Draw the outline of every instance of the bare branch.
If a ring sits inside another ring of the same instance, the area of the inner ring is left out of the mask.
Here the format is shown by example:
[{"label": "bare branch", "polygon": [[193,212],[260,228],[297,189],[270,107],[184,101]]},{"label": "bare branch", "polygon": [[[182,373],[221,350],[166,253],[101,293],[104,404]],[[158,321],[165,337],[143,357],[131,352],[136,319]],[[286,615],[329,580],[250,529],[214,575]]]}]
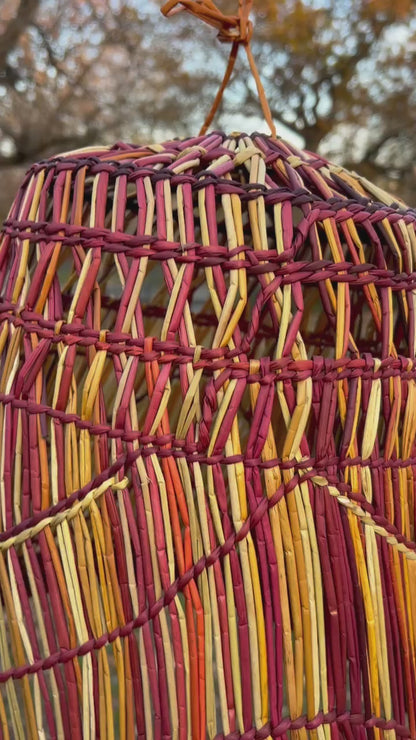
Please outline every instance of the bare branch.
[{"label": "bare branch", "polygon": [[8,55],[16,46],[21,35],[32,22],[35,15],[40,5],[40,0],[20,0],[18,8],[16,13],[9,22],[0,38],[0,70],[5,69]]}]

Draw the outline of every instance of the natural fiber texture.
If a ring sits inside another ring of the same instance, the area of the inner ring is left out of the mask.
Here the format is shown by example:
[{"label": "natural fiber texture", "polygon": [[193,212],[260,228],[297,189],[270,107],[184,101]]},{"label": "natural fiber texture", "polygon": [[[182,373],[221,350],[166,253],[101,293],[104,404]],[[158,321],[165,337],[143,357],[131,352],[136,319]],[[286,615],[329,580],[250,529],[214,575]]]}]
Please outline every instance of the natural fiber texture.
[{"label": "natural fiber texture", "polygon": [[293,738],[297,740],[415,738],[416,600],[415,488],[416,484],[415,234],[416,214],[357,176],[268,136],[214,135],[141,148],[125,145],[75,152],[35,165],[27,175],[6,222],[0,249],[0,723],[3,737],[134,738]]}]

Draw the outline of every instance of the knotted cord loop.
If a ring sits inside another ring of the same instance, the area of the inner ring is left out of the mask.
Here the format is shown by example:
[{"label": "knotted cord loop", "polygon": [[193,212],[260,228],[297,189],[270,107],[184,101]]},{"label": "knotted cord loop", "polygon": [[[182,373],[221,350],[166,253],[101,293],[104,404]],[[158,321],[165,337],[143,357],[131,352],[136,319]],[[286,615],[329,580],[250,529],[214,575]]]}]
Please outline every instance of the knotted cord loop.
[{"label": "knotted cord loop", "polygon": [[244,43],[249,42],[252,32],[252,24],[249,19],[249,15],[252,5],[252,0],[240,0],[239,4],[240,6],[238,15],[226,15],[221,12],[211,0],[168,0],[160,11],[166,16],[170,16],[175,14],[184,10],[207,23],[218,30],[218,37],[221,42],[231,42]]},{"label": "knotted cord loop", "polygon": [[185,11],[200,19],[209,25],[217,29],[220,42],[230,42],[232,45],[225,74],[213,104],[200,131],[201,135],[205,134],[213,119],[219,107],[226,87],[232,74],[240,45],[245,49],[252,74],[255,81],[262,110],[266,121],[270,129],[272,137],[276,139],[276,130],[262,83],[252,53],[250,44],[253,30],[253,25],[249,17],[253,0],[239,0],[239,11],[237,15],[225,15],[217,7],[212,0],[167,0],[160,10],[167,17],[182,11]]}]

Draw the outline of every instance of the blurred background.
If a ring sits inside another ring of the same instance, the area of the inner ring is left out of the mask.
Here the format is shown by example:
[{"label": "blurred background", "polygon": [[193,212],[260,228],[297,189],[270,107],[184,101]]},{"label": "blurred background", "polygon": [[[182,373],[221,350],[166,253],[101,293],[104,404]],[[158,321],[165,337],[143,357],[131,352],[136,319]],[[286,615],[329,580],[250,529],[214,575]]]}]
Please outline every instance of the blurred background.
[{"label": "blurred background", "polygon": [[[34,160],[94,143],[109,144],[121,139],[142,143],[197,133],[215,94],[224,70],[229,49],[217,41],[214,31],[184,13],[167,20],[160,15],[161,0],[0,0],[0,218],[4,218],[23,173]],[[406,200],[411,205],[416,206],[416,0],[254,0],[253,18],[255,25],[253,48],[279,133],[298,145],[317,152],[355,170]],[[244,53],[240,55],[235,73],[214,127],[230,130],[268,130],[262,121],[254,85],[248,71]],[[235,13],[239,0],[217,0],[222,12]]]}]

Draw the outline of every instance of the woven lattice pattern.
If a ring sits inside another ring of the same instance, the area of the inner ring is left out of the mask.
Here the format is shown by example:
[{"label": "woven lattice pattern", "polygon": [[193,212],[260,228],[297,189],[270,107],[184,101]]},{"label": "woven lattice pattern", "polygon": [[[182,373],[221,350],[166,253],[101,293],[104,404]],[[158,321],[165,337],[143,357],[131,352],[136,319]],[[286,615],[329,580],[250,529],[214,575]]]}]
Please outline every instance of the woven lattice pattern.
[{"label": "woven lattice pattern", "polygon": [[415,539],[416,429],[415,290],[416,214],[357,176],[264,135],[214,135],[140,148],[128,145],[75,152],[36,165],[29,171],[4,226],[0,252],[0,721],[2,737],[141,738],[313,738],[317,740],[416,737],[416,543]]}]

